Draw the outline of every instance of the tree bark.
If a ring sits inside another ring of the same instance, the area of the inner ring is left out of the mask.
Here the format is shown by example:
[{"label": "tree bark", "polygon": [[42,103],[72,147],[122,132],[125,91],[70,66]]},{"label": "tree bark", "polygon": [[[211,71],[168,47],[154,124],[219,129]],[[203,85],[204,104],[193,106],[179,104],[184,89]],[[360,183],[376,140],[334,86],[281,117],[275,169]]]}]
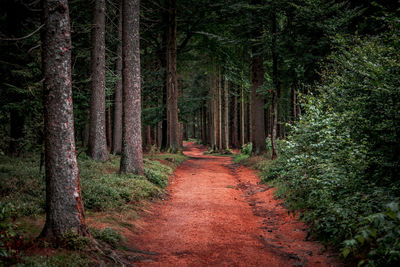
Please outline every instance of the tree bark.
[{"label": "tree bark", "polygon": [[168,10],[169,14],[168,19],[168,26],[167,43],[166,52],[167,60],[166,58],[167,68],[167,108],[169,115],[168,121],[169,137],[169,149],[171,153],[177,153],[179,149],[180,143],[180,125],[178,119],[178,88],[176,68],[177,47],[176,42],[176,32],[177,28],[176,21],[176,0],[168,0]]},{"label": "tree bark", "polygon": [[[169,119],[168,97],[167,86],[167,61],[166,63],[167,57],[167,49],[166,51],[167,41],[168,27],[165,27],[162,37],[162,45],[160,58],[161,66],[164,70],[163,74],[164,84],[162,88],[162,114],[161,133],[162,139],[161,137],[160,149],[163,151],[167,150],[169,146],[169,127],[168,123]],[[168,17],[166,14],[165,17],[166,24],[168,24]]]},{"label": "tree bark", "polygon": [[143,164],[142,137],[141,128],[141,94],[140,65],[139,28],[140,4],[140,0],[123,0],[123,19],[122,42],[123,64],[123,113],[122,138],[123,142],[122,147],[122,152],[120,168],[120,173],[125,173],[144,174]]},{"label": "tree bark", "polygon": [[44,77],[44,102],[45,134],[45,156],[46,178],[46,221],[41,236],[57,244],[65,233],[72,230],[81,235],[88,235],[83,204],[81,196],[81,191],[75,145],[71,74],[71,44],[68,0],[43,0],[43,16],[45,27],[42,33],[42,57]]},{"label": "tree bark", "polygon": [[251,92],[250,92],[247,97],[248,98],[247,105],[247,111],[246,113],[247,117],[246,124],[247,138],[247,142],[251,142],[253,141],[252,134],[251,126],[252,124],[252,114],[251,109],[252,111],[251,100]]},{"label": "tree bark", "polygon": [[245,106],[244,93],[244,89],[242,85],[241,87],[241,121],[241,128],[240,126],[241,134],[241,145],[243,146],[245,143]]},{"label": "tree bark", "polygon": [[214,75],[213,84],[212,82],[213,90],[213,97],[212,102],[213,104],[212,109],[212,113],[211,113],[213,121],[213,132],[212,149],[214,152],[218,151],[218,125],[219,125],[218,120],[218,79],[217,75]]},{"label": "tree bark", "polygon": [[221,73],[219,70],[218,77],[218,87],[217,85],[218,91],[218,100],[217,98],[218,105],[217,103],[218,111],[218,149],[220,152],[223,148],[223,143],[222,136],[223,138],[222,127],[222,78]]},{"label": "tree bark", "polygon": [[120,10],[119,9],[118,32],[118,37],[119,43],[117,49],[117,58],[115,72],[116,76],[118,76],[118,79],[114,89],[115,93],[114,104],[114,110],[113,131],[113,135],[112,154],[121,154],[122,146],[122,0],[120,0],[119,6]]},{"label": "tree bark", "polygon": [[[232,115],[232,146],[235,148],[239,148],[238,126],[239,121],[238,114],[238,97],[236,94],[233,96]],[[237,94],[237,86],[235,88]]]},{"label": "tree bark", "polygon": [[106,111],[106,135],[107,147],[107,151],[109,152],[111,151],[112,141],[112,132],[111,127],[112,129],[111,123],[112,125],[111,116],[111,106],[109,106]]},{"label": "tree bark", "polygon": [[295,87],[293,86],[291,91],[292,95],[292,121],[295,121],[297,117],[297,93]]},{"label": "tree bark", "polygon": [[[251,98],[252,102],[251,108],[252,106],[252,136],[253,148],[252,153],[256,155],[262,154],[266,151],[265,138],[264,112],[264,96],[257,92],[258,88],[263,85],[264,79],[264,70],[262,58],[258,56],[254,56],[252,59],[252,94]],[[256,54],[258,50],[254,50],[254,54]]]},{"label": "tree bark", "polygon": [[106,136],[106,130],[105,83],[105,0],[95,0],[93,7],[92,43],[91,60],[92,67],[91,84],[90,120],[89,145],[88,153],[91,158],[97,161],[104,161],[108,160],[108,156]]},{"label": "tree bark", "polygon": [[273,82],[275,86],[275,90],[272,96],[272,119],[271,121],[272,125],[271,136],[272,156],[272,160],[276,159],[277,155],[276,138],[277,134],[278,116],[278,101],[280,94],[280,85],[278,73],[278,58],[276,46],[277,23],[276,19],[276,15],[274,12],[272,19],[272,47],[273,73]]},{"label": "tree bark", "polygon": [[224,141],[223,148],[224,150],[228,150],[229,148],[229,83],[227,79],[225,77],[224,86]]}]

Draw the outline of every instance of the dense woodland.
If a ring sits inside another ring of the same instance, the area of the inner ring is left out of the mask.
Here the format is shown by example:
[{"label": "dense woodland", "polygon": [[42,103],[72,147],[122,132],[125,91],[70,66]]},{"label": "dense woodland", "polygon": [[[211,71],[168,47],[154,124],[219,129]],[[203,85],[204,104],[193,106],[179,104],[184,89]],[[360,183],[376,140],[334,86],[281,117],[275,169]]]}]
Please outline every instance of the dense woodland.
[{"label": "dense woodland", "polygon": [[151,161],[143,158],[143,151],[153,154],[158,152],[181,153],[184,140],[193,139],[209,147],[209,153],[231,154],[231,149],[242,149],[236,160],[246,162],[250,156],[262,162],[255,165],[264,181],[277,185],[279,197],[285,198],[288,207],[302,212],[303,219],[311,225],[311,235],[341,251],[343,259],[351,263],[369,266],[393,266],[400,261],[400,16],[399,2],[395,0],[278,0],[213,1],[173,0],[95,0],[91,1],[65,0],[5,0],[0,2],[0,152],[3,162],[13,163],[26,159],[40,171],[33,174],[38,180],[45,176],[46,197],[44,201],[44,183],[40,188],[41,199],[32,211],[30,200],[16,203],[10,195],[13,190],[5,167],[0,168],[0,230],[4,241],[0,241],[1,257],[9,258],[12,226],[7,219],[46,213],[46,224],[40,236],[52,243],[61,244],[65,234],[72,229],[79,235],[91,236],[85,224],[84,208],[96,210],[92,205],[98,200],[84,190],[92,185],[81,188],[77,159],[84,157],[84,164],[113,164],[121,174],[118,179],[133,179],[125,174],[144,175],[153,183],[166,186],[153,175]]}]

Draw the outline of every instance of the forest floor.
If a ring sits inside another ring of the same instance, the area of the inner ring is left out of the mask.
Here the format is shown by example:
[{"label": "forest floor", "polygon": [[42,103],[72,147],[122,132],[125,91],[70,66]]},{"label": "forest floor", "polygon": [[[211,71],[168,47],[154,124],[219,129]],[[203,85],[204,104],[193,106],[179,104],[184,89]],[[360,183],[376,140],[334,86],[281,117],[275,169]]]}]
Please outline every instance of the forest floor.
[{"label": "forest floor", "polygon": [[325,250],[324,246],[314,241],[307,240],[307,226],[298,220],[297,216],[289,213],[274,196],[274,188],[264,184],[259,184],[260,180],[255,171],[234,163],[231,157],[204,155],[205,149],[193,143],[185,143],[184,154],[191,158],[177,168],[167,188],[167,197],[154,203],[150,209],[135,223],[138,231],[125,233],[127,245],[143,253],[134,264],[141,266],[340,266],[341,262],[333,252]]}]

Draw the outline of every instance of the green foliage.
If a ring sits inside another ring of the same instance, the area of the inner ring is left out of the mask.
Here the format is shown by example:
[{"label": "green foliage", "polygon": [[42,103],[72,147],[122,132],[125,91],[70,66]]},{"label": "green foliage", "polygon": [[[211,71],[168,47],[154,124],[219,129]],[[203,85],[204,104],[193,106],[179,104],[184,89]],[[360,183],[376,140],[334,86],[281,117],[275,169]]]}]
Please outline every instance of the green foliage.
[{"label": "green foliage", "polygon": [[44,212],[45,202],[45,186],[43,174],[39,174],[39,157],[25,157],[17,158],[4,156],[0,156],[0,209],[3,215],[10,218],[22,216],[28,216]]},{"label": "green foliage", "polygon": [[344,247],[342,253],[345,258],[352,254],[351,256],[366,255],[368,259],[364,259],[359,263],[364,266],[393,266],[400,262],[400,211],[398,202],[391,202],[385,206],[387,207],[385,211],[373,214],[366,217],[361,222],[359,227],[353,238],[346,240],[343,243]]},{"label": "green foliage", "polygon": [[64,233],[60,241],[63,247],[73,250],[77,250],[82,251],[88,249],[91,243],[91,241],[89,237],[85,237],[80,235],[79,234],[76,230],[71,230]]},{"label": "green foliage", "polygon": [[102,241],[107,243],[115,248],[119,246],[121,242],[125,241],[124,240],[123,237],[118,231],[108,227],[107,227],[103,229],[98,229],[94,228],[90,229],[90,233],[94,238]]},{"label": "green foliage", "polygon": [[252,143],[250,142],[248,143],[243,145],[241,151],[242,154],[247,155],[251,155],[252,149]]},{"label": "green foliage", "polygon": [[239,163],[249,158],[250,156],[246,154],[237,154],[236,156],[235,154],[234,161],[235,163]]},{"label": "green foliage", "polygon": [[12,261],[18,254],[18,247],[22,244],[22,240],[17,231],[17,224],[12,220],[7,220],[7,214],[4,214],[5,210],[3,208],[0,212],[0,261]]},{"label": "green foliage", "polygon": [[171,167],[164,165],[157,161],[151,161],[147,159],[144,159],[144,173],[147,179],[154,184],[155,184],[163,188],[167,186],[169,177],[172,173],[173,171]]},{"label": "green foliage", "polygon": [[64,254],[59,253],[55,255],[50,256],[45,256],[23,257],[21,261],[24,261],[13,266],[20,267],[56,267],[60,266],[69,267],[80,267],[93,266],[94,263],[84,255],[69,252]]},{"label": "green foliage", "polygon": [[303,218],[312,225],[313,232],[323,241],[344,246],[343,255],[361,259],[370,266],[378,266],[395,262],[400,252],[398,242],[398,221],[393,216],[396,205],[391,204],[392,213],[386,211],[386,204],[399,198],[400,189],[398,177],[400,162],[399,158],[400,106],[400,82],[398,78],[400,74],[399,52],[390,45],[371,39],[360,40],[339,38],[337,52],[328,59],[332,62],[323,73],[323,81],[316,89],[317,94],[304,97],[303,105],[305,112],[296,124],[290,126],[291,132],[286,141],[281,141],[280,156],[262,176],[265,181],[276,179],[283,189],[280,194],[286,198],[289,206],[294,209],[306,209]]},{"label": "green foliage", "polygon": [[[144,177],[130,174],[119,174],[119,157],[110,155],[111,161],[106,163],[96,162],[84,156],[79,160],[79,166],[81,179],[82,193],[82,198],[84,202],[84,207],[90,210],[103,211],[117,209],[117,210],[130,209],[132,203],[136,203],[142,199],[153,196],[161,191],[159,188]],[[146,164],[144,169],[148,169]],[[153,167],[149,169],[153,172]],[[156,174],[162,175],[160,172]]]},{"label": "green foliage", "polygon": [[[155,154],[144,160],[145,176],[141,176],[128,174],[123,175],[119,174],[119,166],[120,158],[110,154],[110,161],[106,162],[96,162],[90,159],[82,152],[78,159],[82,192],[85,209],[97,211],[117,210],[132,209],[132,203],[136,203],[143,199],[158,195],[161,191],[168,183],[168,178],[172,173],[173,169],[186,159],[186,156],[178,154]],[[0,220],[7,218],[11,218],[43,214],[45,206],[45,187],[44,174],[39,174],[39,162],[38,157],[34,155],[18,158],[13,158],[0,155],[0,206]]]}]

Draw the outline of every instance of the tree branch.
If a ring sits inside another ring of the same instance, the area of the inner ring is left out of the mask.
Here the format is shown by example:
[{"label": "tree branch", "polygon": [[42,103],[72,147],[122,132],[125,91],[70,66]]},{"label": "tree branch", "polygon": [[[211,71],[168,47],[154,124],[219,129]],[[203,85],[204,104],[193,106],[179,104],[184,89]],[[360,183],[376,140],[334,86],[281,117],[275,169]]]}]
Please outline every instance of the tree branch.
[{"label": "tree branch", "polygon": [[29,38],[30,37],[41,30],[45,25],[46,24],[43,24],[39,26],[36,30],[25,36],[17,38],[0,38],[0,40],[7,41],[17,41]]}]

